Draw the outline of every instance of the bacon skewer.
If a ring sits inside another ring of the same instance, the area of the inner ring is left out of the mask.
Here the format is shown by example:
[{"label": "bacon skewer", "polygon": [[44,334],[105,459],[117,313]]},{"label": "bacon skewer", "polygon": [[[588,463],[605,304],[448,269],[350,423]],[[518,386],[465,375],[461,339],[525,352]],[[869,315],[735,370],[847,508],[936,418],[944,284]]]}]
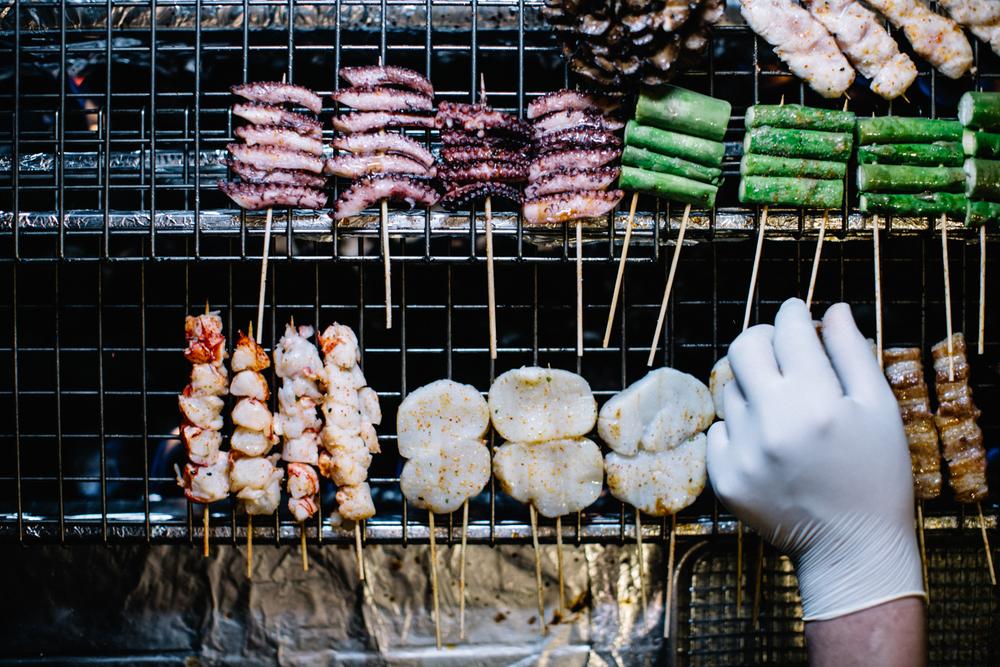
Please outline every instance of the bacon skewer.
[{"label": "bacon skewer", "polygon": [[206,303],[206,313],[199,316],[187,316],[185,320],[185,336],[189,345],[183,354],[192,364],[191,381],[178,398],[180,410],[183,416],[180,434],[188,452],[189,461],[182,470],[177,466],[177,484],[183,488],[185,495],[190,501],[204,505],[203,520],[204,556],[209,556],[209,504],[228,496],[230,467],[227,453],[220,451],[223,401],[221,397],[228,394],[227,373],[224,363],[227,356],[219,311],[210,312]]}]

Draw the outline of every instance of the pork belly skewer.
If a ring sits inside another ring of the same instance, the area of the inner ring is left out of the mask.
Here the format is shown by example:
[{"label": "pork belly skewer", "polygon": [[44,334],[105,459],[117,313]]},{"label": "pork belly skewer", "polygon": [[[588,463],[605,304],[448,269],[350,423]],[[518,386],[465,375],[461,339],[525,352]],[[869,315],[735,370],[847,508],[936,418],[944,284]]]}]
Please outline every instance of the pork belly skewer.
[{"label": "pork belly skewer", "polygon": [[326,393],[322,401],[322,410],[325,424],[321,433],[321,441],[324,447],[318,457],[318,466],[320,474],[331,479],[339,488],[336,497],[339,507],[331,516],[331,524],[339,526],[342,518],[354,522],[354,527],[360,580],[365,579],[361,522],[375,515],[375,509],[367,479],[367,473],[373,454],[381,452],[374,426],[381,423],[381,412],[376,392],[368,386],[360,367],[360,352],[357,338],[351,328],[334,322],[317,338],[324,358]]},{"label": "pork belly skewer", "polygon": [[715,417],[713,399],[708,387],[694,377],[671,368],[662,368],[650,372],[645,377],[609,399],[599,413],[598,430],[602,438],[613,451],[606,456],[605,467],[610,491],[616,498],[635,507],[637,547],[643,604],[644,623],[647,617],[641,535],[641,514],[672,516],[665,606],[664,637],[669,637],[674,563],[673,559],[676,513],[693,502],[704,488],[707,478],[705,455],[707,438],[704,433]]},{"label": "pork belly skewer", "polygon": [[275,433],[283,438],[282,459],[288,463],[288,477],[287,489],[291,497],[288,502],[288,508],[299,523],[301,540],[303,569],[308,570],[305,522],[319,510],[319,479],[315,468],[318,464],[320,435],[323,424],[318,414],[318,406],[324,395],[318,383],[325,379],[323,364],[316,346],[307,340],[314,334],[312,327],[307,326],[295,327],[291,321],[274,352],[276,374],[284,381],[278,393],[279,413],[275,420]]},{"label": "pork belly skewer", "polygon": [[[533,367],[524,367],[503,373],[490,388],[488,400],[490,417],[498,434],[508,442],[496,450],[492,469],[504,492],[518,501],[529,505],[535,555],[539,611],[543,637],[548,635],[544,612],[544,601],[538,541],[536,512],[557,520],[557,548],[560,589],[563,585],[562,567],[561,516],[584,509],[595,501],[601,492],[603,479],[603,461],[598,446],[584,436],[593,428],[597,418],[596,402],[586,379],[568,371]],[[564,595],[560,592],[561,616]]]},{"label": "pork belly skewer", "polygon": [[935,373],[935,388],[938,400],[938,410],[933,419],[941,436],[943,456],[949,467],[949,481],[958,502],[965,503],[976,502],[992,585],[997,583],[980,502],[988,496],[985,453],[982,443],[982,431],[976,422],[981,413],[973,401],[971,389],[968,384],[970,369],[967,361],[965,340],[962,333],[955,333],[946,341],[942,341],[932,347]]},{"label": "pork belly skewer", "polygon": [[[429,179],[437,175],[434,167],[421,160],[426,152],[402,148],[407,139],[401,133],[396,140],[384,138],[380,141],[361,137],[334,141],[334,148],[350,151],[327,160],[324,173],[355,179],[355,183],[342,193],[335,206],[334,218],[338,220],[358,214],[370,205],[380,201],[380,237],[383,257],[386,307],[386,329],[392,329],[391,265],[388,228],[388,201],[406,201],[412,209],[418,202],[426,206],[433,206],[439,200],[436,190],[416,179]],[[419,115],[433,109],[433,85],[416,71],[401,67],[383,66],[374,66],[343,68],[337,73],[352,86],[336,90],[332,96],[335,101],[358,111],[334,121],[334,127],[342,132],[353,133],[396,126],[433,127],[433,117]]]},{"label": "pork belly skewer", "polygon": [[220,451],[223,401],[221,397],[228,394],[227,373],[224,362],[228,355],[225,348],[225,338],[222,334],[222,322],[217,311],[209,312],[207,304],[205,315],[185,317],[185,335],[188,345],[183,353],[192,364],[191,381],[178,398],[179,406],[183,419],[180,429],[181,438],[187,448],[189,459],[182,472],[177,466],[177,483],[184,489],[185,495],[190,501],[204,505],[203,522],[204,556],[209,556],[209,537],[210,503],[228,496],[230,467],[227,453]]},{"label": "pork belly skewer", "polygon": [[[478,201],[484,201],[484,221],[487,257],[488,310],[491,360],[497,358],[496,312],[492,218],[492,196],[497,195],[521,205],[523,198],[516,184],[527,179],[527,155],[530,149],[531,129],[529,125],[511,114],[496,111],[488,106],[484,76],[480,75],[480,104],[472,105],[443,102],[439,106],[435,122],[436,126],[447,132],[449,145],[443,148],[441,154],[442,167],[439,171],[447,191],[440,201],[448,210],[457,210]],[[474,217],[470,223],[474,231],[475,223]]]},{"label": "pork belly skewer", "polygon": [[[463,537],[467,531],[468,499],[480,493],[489,479],[490,457],[483,439],[490,423],[488,404],[474,387],[449,380],[440,380],[413,391],[401,402],[397,416],[398,445],[401,457],[407,459],[400,478],[400,488],[405,498],[417,507],[428,511],[432,566],[431,568],[437,648],[441,649],[441,621],[438,589],[437,554],[434,518],[435,513],[450,513],[463,506]],[[465,542],[463,538],[461,555],[460,606],[460,633],[464,638],[465,556]]]},{"label": "pork belly skewer", "polygon": [[239,338],[231,363],[234,375],[229,392],[239,398],[231,413],[235,429],[231,440],[230,463],[232,467],[230,491],[236,494],[247,516],[247,577],[252,578],[252,515],[271,515],[278,509],[284,472],[275,465],[280,458],[280,454],[268,455],[268,451],[279,441],[273,429],[273,416],[267,404],[270,392],[262,371],[270,367],[271,362],[265,350],[252,337],[239,332]]},{"label": "pork belly skewer", "polygon": [[918,532],[925,587],[928,583],[926,557],[924,542],[923,507],[924,500],[939,497],[942,481],[940,467],[941,457],[938,436],[930,406],[919,348],[889,348],[882,353],[885,375],[897,399],[909,447],[914,480],[914,494],[917,500],[918,518]]}]

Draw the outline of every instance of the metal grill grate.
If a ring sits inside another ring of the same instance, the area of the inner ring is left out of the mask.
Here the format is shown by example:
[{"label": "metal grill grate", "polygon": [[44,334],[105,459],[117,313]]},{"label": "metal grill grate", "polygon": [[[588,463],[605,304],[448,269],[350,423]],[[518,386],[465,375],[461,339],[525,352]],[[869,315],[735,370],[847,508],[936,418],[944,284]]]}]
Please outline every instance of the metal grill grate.
[{"label": "metal grill grate", "polygon": [[[477,2],[288,2],[11,0],[0,11],[0,280],[8,286],[0,300],[0,401],[0,457],[14,463],[0,472],[0,540],[7,542],[197,542],[201,521],[173,483],[172,463],[180,457],[175,394],[188,381],[181,329],[183,316],[209,305],[221,310],[229,341],[255,317],[264,216],[236,210],[214,185],[227,172],[214,163],[232,136],[230,83],[281,77],[329,93],[337,67],[377,61],[412,66],[429,74],[442,100],[473,101],[483,73],[493,106],[521,113],[527,100],[570,83],[553,34],[540,19],[541,0]],[[390,416],[405,393],[443,375],[485,389],[499,372],[526,363],[573,369],[587,377],[600,402],[643,374],[680,210],[643,197],[611,348],[600,347],[621,244],[625,210],[587,231],[584,258],[586,353],[575,355],[571,232],[528,233],[512,209],[495,212],[500,358],[488,358],[483,211],[394,213],[389,218],[397,327],[385,331],[377,216],[360,228],[337,227],[326,215],[276,210],[264,343],[274,342],[288,318],[322,327],[336,320],[356,328],[364,350],[363,366]],[[732,3],[707,55],[682,84],[734,102],[719,209],[693,213],[657,361],[703,377],[740,329],[752,257],[751,243],[736,243],[755,234],[758,211],[739,206],[735,190],[743,111],[755,102],[823,103],[782,69],[775,56],[736,19]],[[710,620],[737,617],[731,590],[733,523],[708,493],[678,518],[687,535],[711,535],[723,551],[693,568],[689,664],[734,664],[762,658],[793,665],[802,660],[790,575],[772,562],[765,633],[751,637],[739,623]],[[944,336],[940,249],[933,220],[892,220],[882,239],[886,343],[929,346]],[[931,636],[939,665],[996,659],[996,645],[968,648],[963,640],[997,624],[995,594],[985,588],[968,551],[937,551],[931,569],[943,590],[940,607],[932,607]],[[819,311],[838,300],[851,301],[863,331],[874,333],[870,222],[848,209],[832,217],[815,299]],[[791,242],[765,244],[754,321],[769,321],[783,299],[806,292],[818,219],[810,213],[771,211],[767,238]],[[370,471],[379,513],[366,527],[366,540],[397,543],[428,540],[426,516],[401,502],[392,424],[380,428],[383,450]],[[861,93],[850,103],[857,112],[954,117],[958,95],[971,84],[941,79],[917,58],[922,73],[909,102],[886,103]],[[950,255],[956,329],[976,330],[979,249],[972,233],[955,227]],[[492,482],[472,506],[471,542],[525,542],[526,510],[493,491]],[[563,528],[567,542],[633,540],[632,509],[607,496]],[[997,433],[997,317],[987,320],[987,354],[972,357],[973,383],[988,444]],[[218,543],[243,542],[247,523],[228,502],[212,505],[212,539]],[[270,525],[254,526],[258,543],[292,541],[298,528],[283,508]],[[976,87],[994,88],[1000,60],[978,43]],[[308,538],[324,543],[351,539],[316,519]],[[962,510],[945,500],[927,505],[927,516],[946,523]],[[646,540],[662,540],[665,524],[648,519]],[[943,601],[975,594],[959,615]],[[459,527],[439,522],[440,539],[456,539]],[[554,541],[554,524],[542,522],[542,541]],[[436,148],[436,132],[411,134]],[[988,276],[1000,270],[990,253]]]}]

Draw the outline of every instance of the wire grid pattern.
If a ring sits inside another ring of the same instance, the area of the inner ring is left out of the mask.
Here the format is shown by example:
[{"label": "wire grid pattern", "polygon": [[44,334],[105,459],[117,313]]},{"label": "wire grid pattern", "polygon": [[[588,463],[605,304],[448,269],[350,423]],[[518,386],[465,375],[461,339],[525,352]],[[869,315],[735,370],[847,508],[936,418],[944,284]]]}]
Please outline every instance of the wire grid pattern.
[{"label": "wire grid pattern", "polygon": [[[533,97],[570,83],[553,36],[538,17],[540,2],[217,2],[205,0],[85,3],[68,0],[13,0],[0,15],[0,57],[14,65],[0,92],[0,279],[9,287],[0,299],[0,403],[10,418],[0,428],[0,456],[15,463],[0,479],[0,540],[30,542],[198,542],[200,510],[180,499],[169,464],[178,461],[176,394],[188,379],[182,354],[182,317],[209,307],[221,310],[229,345],[255,316],[263,236],[259,219],[236,213],[236,226],[213,228],[212,215],[235,211],[214,184],[227,174],[212,163],[233,135],[228,84],[281,77],[329,93],[337,67],[382,61],[422,69],[437,84],[439,100],[475,101],[484,73],[491,105],[520,114]],[[550,365],[583,373],[601,401],[642,376],[681,210],[643,197],[639,209],[653,222],[635,233],[611,345],[600,347],[622,240],[620,233],[587,233],[584,261],[586,354],[574,356],[572,229],[530,238],[520,224],[497,231],[499,358],[491,362],[487,349],[483,212],[475,209],[453,216],[458,226],[442,234],[426,212],[417,228],[397,229],[404,215],[390,215],[395,328],[385,331],[377,229],[328,228],[324,233],[301,233],[278,212],[267,294],[264,345],[270,349],[289,319],[320,328],[335,320],[356,328],[364,351],[363,367],[383,403],[382,447],[370,473],[379,513],[366,527],[366,540],[394,542],[427,541],[427,517],[401,500],[392,416],[406,392],[444,375],[485,390],[499,373],[523,364]],[[752,237],[760,216],[736,202],[738,151],[745,107],[781,99],[828,105],[787,74],[768,48],[743,25],[718,25],[707,57],[679,83],[735,103],[718,211],[702,213],[687,238],[697,241]],[[656,361],[705,378],[741,326],[752,257],[750,243],[701,243],[685,247]],[[944,336],[940,245],[933,220],[919,228],[890,220],[882,238],[886,344],[928,347]],[[848,227],[848,210],[833,215],[814,301],[819,309],[842,299],[852,303],[863,331],[874,333],[870,230]],[[816,223],[798,212],[786,234],[799,242],[766,244],[751,321],[769,321],[784,298],[807,291]],[[691,634],[690,664],[740,664],[749,650],[794,664],[802,654],[794,608],[772,606],[764,647],[737,623],[710,627],[711,646]],[[912,103],[887,103],[861,94],[851,103],[858,112],[954,117],[954,102],[969,83],[943,80],[918,59],[921,75]],[[955,330],[976,331],[979,250],[973,232],[955,229],[950,247]],[[527,512],[498,493],[493,481],[472,504],[472,542],[524,541]],[[606,495],[584,514],[563,521],[567,542],[632,540],[632,510]],[[735,616],[725,573],[735,571],[735,557],[729,552],[691,588],[714,610]],[[980,406],[996,405],[996,317],[989,313],[986,356],[972,356],[974,389]],[[236,543],[245,539],[246,520],[227,500],[212,506],[212,541]],[[297,528],[283,506],[272,522],[257,521],[255,539],[276,544],[295,538]],[[707,491],[678,521],[719,527],[724,512]],[[977,87],[993,87],[1000,68],[993,53],[977,43]],[[352,538],[321,523],[327,508],[306,528],[309,540],[344,542]],[[772,602],[795,587],[787,569],[771,573]],[[729,236],[717,221],[727,214],[743,215],[750,223]],[[996,623],[996,605],[979,604],[970,623]],[[666,522],[647,518],[646,540],[663,540]],[[999,423],[988,408],[981,422],[990,441]],[[452,516],[439,531],[453,541],[459,528]],[[941,500],[927,514],[952,514],[954,506]],[[542,542],[554,542],[552,522],[541,522]],[[88,213],[98,224],[69,225],[79,213]],[[435,132],[410,134],[436,148]],[[176,212],[188,212],[191,223],[170,221]]]},{"label": "wire grid pattern", "polygon": [[[737,606],[736,579],[739,568],[731,538],[721,538],[722,544],[710,544],[694,557],[685,589],[679,592],[681,636],[678,643],[678,665],[689,666],[765,664],[806,667],[808,663],[801,604],[793,568],[789,559],[765,545],[758,607],[758,627],[752,626],[756,592],[757,538],[751,535],[745,541],[742,606]],[[928,666],[994,665],[1000,653],[1000,642],[997,594],[991,584],[981,537],[974,531],[950,531],[929,537],[927,548],[930,605],[927,609]],[[991,544],[995,562],[1000,554],[1000,550]]]}]

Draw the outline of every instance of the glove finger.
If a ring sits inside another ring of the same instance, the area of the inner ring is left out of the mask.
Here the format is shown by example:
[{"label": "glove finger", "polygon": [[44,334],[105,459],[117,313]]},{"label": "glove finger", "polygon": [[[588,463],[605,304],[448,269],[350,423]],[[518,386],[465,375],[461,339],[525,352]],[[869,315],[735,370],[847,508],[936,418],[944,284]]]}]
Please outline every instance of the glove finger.
[{"label": "glove finger", "polygon": [[720,421],[712,425],[707,434],[706,462],[708,476],[711,482],[713,489],[720,500],[730,497],[734,490],[733,483],[734,479],[733,466],[733,459],[730,452],[730,444],[726,422]]},{"label": "glove finger", "polygon": [[[748,329],[739,335],[730,346],[728,356],[734,378],[747,402],[753,404],[767,398],[782,378],[774,353],[773,341],[774,327],[770,325],[758,325]],[[726,404],[726,416],[729,417],[728,406]]]},{"label": "glove finger", "polygon": [[808,309],[802,300],[794,298],[784,302],[776,315],[774,329],[774,354],[783,376],[808,379],[812,386],[834,392],[838,396],[842,395],[842,389],[821,342]]},{"label": "glove finger", "polygon": [[830,307],[823,318],[823,337],[826,350],[846,395],[862,402],[885,399],[887,395],[891,398],[891,392],[869,343],[858,330],[848,304],[840,303]]}]

